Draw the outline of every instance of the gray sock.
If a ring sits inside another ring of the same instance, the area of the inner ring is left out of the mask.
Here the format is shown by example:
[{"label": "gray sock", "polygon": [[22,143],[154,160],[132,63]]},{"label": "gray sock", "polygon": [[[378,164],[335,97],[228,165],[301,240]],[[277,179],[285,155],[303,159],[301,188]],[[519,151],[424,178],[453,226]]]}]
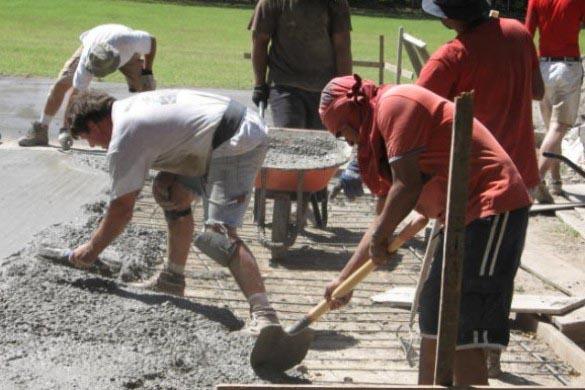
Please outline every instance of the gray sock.
[{"label": "gray sock", "polygon": [[175,263],[170,262],[166,264],[166,269],[171,272],[180,275],[184,275],[185,265],[179,265]]},{"label": "gray sock", "polygon": [[263,309],[271,308],[268,298],[266,293],[256,293],[248,297],[248,301],[250,305],[251,311],[255,311]]}]

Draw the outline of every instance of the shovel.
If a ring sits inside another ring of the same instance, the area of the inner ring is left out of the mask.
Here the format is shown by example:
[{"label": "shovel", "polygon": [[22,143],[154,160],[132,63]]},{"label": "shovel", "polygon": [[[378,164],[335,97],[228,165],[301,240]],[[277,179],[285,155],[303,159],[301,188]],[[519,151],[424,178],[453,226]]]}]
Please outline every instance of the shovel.
[{"label": "shovel", "polygon": [[[72,250],[68,249],[49,247],[40,247],[37,254],[40,257],[51,261],[56,264],[77,269],[69,260],[69,258]],[[98,258],[87,270],[88,272],[100,275],[101,276],[110,278],[114,276],[115,273],[119,272],[121,268],[121,264],[115,262],[105,261]]]},{"label": "shovel", "polygon": [[[255,344],[250,357],[251,366],[256,370],[263,369],[278,371],[284,371],[291,368],[302,361],[306,355],[313,339],[315,333],[309,326],[330,310],[330,302],[324,299],[314,307],[300,320],[284,331],[280,326],[267,327],[262,330]],[[355,271],[332,292],[332,298],[341,298],[353,290],[355,286],[365,279],[377,266],[372,260],[367,260],[360,268]],[[426,225],[426,221],[417,223],[411,223],[405,227],[388,247],[389,254],[395,252],[402,244],[413,236]]]}]

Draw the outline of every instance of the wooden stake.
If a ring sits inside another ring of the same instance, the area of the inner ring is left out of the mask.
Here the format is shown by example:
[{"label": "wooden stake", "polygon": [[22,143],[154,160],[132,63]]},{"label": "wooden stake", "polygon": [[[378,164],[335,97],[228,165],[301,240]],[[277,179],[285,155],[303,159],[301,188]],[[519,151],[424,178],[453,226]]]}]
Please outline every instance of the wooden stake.
[{"label": "wooden stake", "polygon": [[473,122],[473,92],[464,92],[455,99],[455,108],[452,133],[447,201],[446,223],[445,230],[445,242],[443,250],[443,264],[437,348],[436,354],[434,384],[448,386],[453,385],[453,367],[458,330],[458,323],[460,307],[461,278],[464,255],[465,233],[465,219],[467,204],[469,167],[471,138]]},{"label": "wooden stake", "polygon": [[384,36],[380,34],[379,39],[379,84],[383,84],[384,80],[385,61],[384,60]]},{"label": "wooden stake", "polygon": [[400,84],[401,80],[402,68],[402,50],[403,38],[404,28],[401,26],[399,29],[398,37],[397,52],[397,61],[396,80],[396,84]]}]

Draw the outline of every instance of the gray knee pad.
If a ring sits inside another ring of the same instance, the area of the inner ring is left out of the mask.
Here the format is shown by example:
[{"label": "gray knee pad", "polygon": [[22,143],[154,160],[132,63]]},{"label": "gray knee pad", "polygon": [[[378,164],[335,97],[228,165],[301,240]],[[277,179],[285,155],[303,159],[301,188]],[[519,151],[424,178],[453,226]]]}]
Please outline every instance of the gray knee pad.
[{"label": "gray knee pad", "polygon": [[182,210],[177,211],[175,210],[164,210],[164,214],[165,218],[167,221],[171,221],[176,220],[182,217],[187,216],[192,214],[192,210],[189,206],[189,208]]},{"label": "gray knee pad", "polygon": [[195,237],[195,245],[204,253],[219,264],[225,267],[228,267],[237,254],[237,251],[242,241],[238,240],[233,243],[226,234],[219,233],[210,228]]}]

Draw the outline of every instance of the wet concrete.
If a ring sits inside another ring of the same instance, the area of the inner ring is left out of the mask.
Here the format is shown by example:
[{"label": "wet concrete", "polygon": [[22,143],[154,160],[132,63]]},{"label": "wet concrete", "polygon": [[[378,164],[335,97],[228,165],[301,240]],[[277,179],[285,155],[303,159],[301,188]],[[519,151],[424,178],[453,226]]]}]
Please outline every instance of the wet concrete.
[{"label": "wet concrete", "polygon": [[344,141],[335,139],[330,133],[323,131],[308,131],[273,129],[269,132],[270,140],[270,147],[265,159],[264,166],[274,168],[287,169],[291,170],[296,169],[309,169],[322,168],[340,165],[347,161],[349,154],[351,150]]},{"label": "wet concrete", "polygon": [[[123,282],[147,278],[162,264],[167,232],[130,224],[126,230],[101,256],[109,261],[122,263],[121,271],[110,280],[75,269],[57,265],[36,255],[39,246],[61,247],[77,245],[87,240],[104,215],[106,202],[102,201],[83,207],[77,222],[58,224],[40,232],[31,243],[17,253],[0,261],[0,368],[3,378],[0,382],[1,388],[52,389],[75,388],[107,389],[118,388],[211,388],[219,382],[262,382],[247,363],[255,339],[239,331],[245,323],[225,307],[202,304],[185,299],[130,288]],[[301,378],[271,374],[270,381],[292,381]]]}]

